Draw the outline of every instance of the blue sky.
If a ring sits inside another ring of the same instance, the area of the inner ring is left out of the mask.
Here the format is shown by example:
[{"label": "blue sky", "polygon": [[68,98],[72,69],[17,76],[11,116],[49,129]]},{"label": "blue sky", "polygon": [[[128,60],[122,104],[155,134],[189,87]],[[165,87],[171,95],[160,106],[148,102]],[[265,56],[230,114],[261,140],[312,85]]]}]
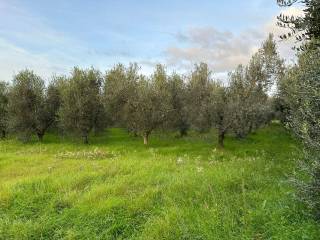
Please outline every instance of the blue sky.
[{"label": "blue sky", "polygon": [[[274,0],[219,1],[211,0],[170,0],[155,1],[137,0],[90,0],[57,0],[53,1],[45,0],[0,0],[0,79],[9,81],[15,73],[24,68],[31,68],[47,80],[53,73],[62,74],[68,73],[73,66],[89,67],[94,66],[104,71],[118,62],[126,63],[135,62],[140,63],[143,72],[149,73],[157,62],[168,65],[168,69],[176,69],[180,71],[188,71],[193,64],[200,61],[206,61],[217,76],[222,75],[231,70],[238,64],[246,62],[250,56],[259,46],[269,31],[277,34],[278,30],[275,26],[275,16],[281,11]],[[285,56],[290,56],[290,51],[286,48],[279,47]]]}]

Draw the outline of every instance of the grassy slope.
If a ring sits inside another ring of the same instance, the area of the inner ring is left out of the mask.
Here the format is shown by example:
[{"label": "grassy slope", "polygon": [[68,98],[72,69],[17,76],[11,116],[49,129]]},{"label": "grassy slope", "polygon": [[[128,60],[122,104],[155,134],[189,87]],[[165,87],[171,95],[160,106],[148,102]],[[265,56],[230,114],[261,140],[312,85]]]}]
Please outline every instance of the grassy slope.
[{"label": "grassy slope", "polygon": [[[104,136],[92,138],[92,144],[85,146],[60,139],[53,135],[46,136],[44,144],[36,143],[24,145],[12,140],[0,142],[0,239],[170,239],[316,239],[320,234],[318,227],[312,220],[302,213],[302,207],[292,199],[292,190],[286,180],[295,167],[294,157],[298,151],[293,141],[280,126],[274,124],[240,142],[229,137],[226,141],[226,147],[224,151],[214,149],[215,139],[210,136],[195,136],[179,139],[164,135],[153,136],[148,147],[143,146],[141,139],[128,136],[125,131],[118,129],[109,130]],[[92,152],[92,158],[77,156],[73,152]],[[99,151],[111,154],[99,160]]]}]

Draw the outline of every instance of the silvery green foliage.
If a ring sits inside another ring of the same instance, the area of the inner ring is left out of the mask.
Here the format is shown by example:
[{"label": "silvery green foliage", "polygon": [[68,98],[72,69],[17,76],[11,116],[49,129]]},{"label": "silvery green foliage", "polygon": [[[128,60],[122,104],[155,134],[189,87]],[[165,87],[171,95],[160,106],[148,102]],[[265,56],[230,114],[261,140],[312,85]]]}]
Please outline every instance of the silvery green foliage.
[{"label": "silvery green foliage", "polygon": [[25,70],[18,73],[14,78],[13,83],[8,94],[8,109],[9,121],[8,125],[13,132],[17,133],[18,137],[23,141],[28,141],[33,134],[36,134],[39,140],[41,141],[45,133],[57,120],[57,112],[60,106],[60,95],[57,87],[53,81],[46,87],[43,80],[33,72],[28,70]]},{"label": "silvery green foliage", "polygon": [[135,90],[135,94],[127,103],[125,107],[125,116],[126,120],[129,129],[133,129],[136,133],[142,135],[146,145],[148,142],[148,138],[151,133],[154,129],[158,127],[161,122],[159,120],[159,113],[157,105],[159,103],[159,99],[156,98],[152,85],[147,79],[141,78],[137,84]]},{"label": "silvery green foliage", "polygon": [[167,128],[168,125],[170,121],[170,117],[173,115],[174,111],[172,104],[171,94],[170,89],[170,78],[167,73],[164,65],[158,64],[156,67],[154,72],[151,77],[151,83],[153,88],[154,94],[153,98],[157,99],[159,101],[158,106],[158,112],[157,114],[159,117],[160,122],[159,125],[160,128]]},{"label": "silvery green foliage", "polygon": [[172,106],[170,100],[170,94],[168,81],[168,77],[165,70],[164,66],[160,65],[157,65],[154,73],[149,79],[141,75],[136,85],[135,91],[133,95],[131,95],[128,101],[125,106],[125,117],[128,128],[141,135],[144,139],[144,143],[147,144],[149,135],[151,134],[153,130],[163,127],[169,119],[169,115],[173,112]]},{"label": "silvery green foliage", "polygon": [[289,115],[289,124],[295,132],[305,143],[308,148],[320,149],[320,111],[319,113],[320,105],[320,49],[315,50],[310,50],[300,55],[298,65],[292,68],[287,75],[287,86],[286,90],[287,102],[290,106]]},{"label": "silvery green foliage", "polygon": [[242,138],[248,135],[248,134],[262,125],[268,122],[271,110],[268,106],[268,96],[261,86],[255,82],[252,82],[248,72],[248,68],[244,68],[243,66],[239,66],[237,70],[233,72],[230,76],[231,80],[229,88],[230,107],[232,112],[231,119],[232,117],[232,123],[230,127],[237,137]]},{"label": "silvery green foliage", "polygon": [[293,47],[299,51],[304,51],[311,47],[316,47],[320,47],[320,42],[312,42],[313,46],[310,46],[309,40],[320,39],[320,0],[277,0],[278,5],[282,7],[290,7],[295,4],[299,4],[304,13],[304,16],[298,16],[288,15],[281,13],[277,18],[278,22],[277,23],[278,26],[288,30],[288,32],[279,36],[283,40],[295,38],[296,42],[301,44]]},{"label": "silvery green foliage", "polygon": [[207,63],[201,63],[195,65],[193,70],[189,78],[187,89],[188,91],[188,100],[187,104],[189,117],[190,121],[192,127],[200,132],[204,132],[210,129],[211,122],[210,99],[211,91],[212,93],[211,85],[213,81],[211,72],[208,67]]},{"label": "silvery green foliage", "polygon": [[[315,218],[320,222],[320,163],[319,150],[313,150],[313,152],[309,149],[304,152],[304,161],[300,162],[300,167],[299,176],[295,176],[292,180],[294,184],[297,188],[298,192],[297,196],[299,200],[306,204]],[[300,176],[302,172],[302,177]]]},{"label": "silvery green foliage", "polygon": [[73,70],[70,78],[66,79],[61,85],[61,99],[62,103],[59,112],[60,122],[63,129],[67,132],[75,134],[83,138],[84,143],[88,143],[88,137],[90,132],[95,131],[96,133],[103,130],[105,126],[105,114],[102,102],[102,80],[101,73],[93,68],[84,70],[76,67]]},{"label": "silvery green foliage", "polygon": [[41,106],[41,114],[38,114],[37,119],[37,123],[35,127],[35,130],[38,137],[41,142],[45,133],[52,125],[56,123],[58,116],[58,111],[61,104],[61,98],[59,90],[56,82],[52,81],[44,91],[44,94]]},{"label": "silvery green foliage", "polygon": [[253,55],[249,63],[246,67],[240,65],[235,71],[230,74],[230,91],[231,103],[233,106],[234,118],[233,116],[234,122],[232,125],[232,129],[238,137],[243,137],[271,120],[272,112],[268,94],[268,92],[273,84],[283,75],[283,60],[281,60],[277,52],[275,43],[271,34],[263,44],[259,51]]},{"label": "silvery green foliage", "polygon": [[270,121],[272,116],[272,110],[268,95],[268,92],[274,83],[283,73],[283,62],[280,58],[276,50],[276,45],[271,34],[264,43],[259,51],[253,55],[247,66],[239,65],[229,76],[229,85],[225,86],[216,83],[211,85],[212,95],[208,105],[211,113],[211,123],[218,129],[219,141],[219,145],[223,146],[224,135],[228,132],[233,132],[237,137],[241,138],[245,137],[251,132]]},{"label": "silvery green foliage", "polygon": [[208,107],[208,111],[210,112],[210,120],[211,126],[217,129],[218,135],[218,143],[220,147],[224,147],[224,142],[225,134],[229,131],[233,121],[233,114],[232,105],[230,101],[230,97],[229,88],[225,86],[218,82],[212,82],[210,88],[211,89]]},{"label": "silvery green foliage", "polygon": [[300,55],[298,64],[289,70],[281,83],[282,96],[285,102],[289,106],[288,121],[288,125],[303,142],[306,148],[306,155],[308,167],[304,168],[306,171],[309,177],[307,181],[303,181],[298,184],[301,194],[301,198],[313,211],[318,219],[320,219],[320,134],[320,48],[306,50]]},{"label": "silvery green foliage", "polygon": [[190,126],[189,120],[188,117],[188,96],[187,87],[183,79],[179,74],[175,73],[173,73],[169,78],[170,103],[172,107],[173,111],[172,112],[169,116],[169,125],[168,127],[179,131],[181,137],[187,135],[187,132]]},{"label": "silvery green foliage", "polygon": [[104,94],[104,103],[106,111],[110,114],[110,119],[112,123],[119,123],[119,119],[121,116],[121,110],[123,106],[126,102],[126,86],[127,88],[126,79],[126,71],[125,66],[121,64],[118,64],[111,69],[112,70],[107,71],[105,75]]},{"label": "silvery green foliage", "polygon": [[25,142],[29,140],[32,135],[36,133],[40,118],[43,113],[43,107],[45,96],[45,88],[44,81],[32,71],[25,70],[20,72],[14,77],[12,85],[9,94],[8,112],[9,114],[9,126],[11,130],[17,134],[19,139]]},{"label": "silvery green foliage", "polygon": [[0,82],[0,138],[5,138],[7,132],[8,122],[8,85],[4,82]]},{"label": "silvery green foliage", "polygon": [[134,93],[134,89],[139,78],[138,72],[139,68],[137,64],[133,63],[126,67],[122,64],[118,64],[110,70],[106,72],[105,76],[104,89],[104,105],[109,119],[111,124],[119,126],[124,126],[126,125],[124,117],[124,108],[128,101]]}]

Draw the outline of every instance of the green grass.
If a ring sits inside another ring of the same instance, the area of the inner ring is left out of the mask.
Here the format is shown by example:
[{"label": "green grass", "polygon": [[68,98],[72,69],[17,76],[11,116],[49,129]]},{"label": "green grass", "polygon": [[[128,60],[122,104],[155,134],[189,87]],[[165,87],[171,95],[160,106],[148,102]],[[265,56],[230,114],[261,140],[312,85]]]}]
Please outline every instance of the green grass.
[{"label": "green grass", "polygon": [[298,146],[280,125],[274,123],[241,141],[228,136],[225,150],[216,149],[216,140],[214,134],[200,135],[193,134],[188,137],[180,139],[168,134],[156,134],[151,137],[149,146],[143,146],[142,139],[129,136],[123,129],[111,129],[101,136],[91,138],[91,144],[87,146],[53,135],[46,135],[43,143],[22,144],[13,139],[0,142],[0,239],[176,239],[319,239],[320,229],[304,209],[293,197],[294,192],[287,179],[297,166]]}]

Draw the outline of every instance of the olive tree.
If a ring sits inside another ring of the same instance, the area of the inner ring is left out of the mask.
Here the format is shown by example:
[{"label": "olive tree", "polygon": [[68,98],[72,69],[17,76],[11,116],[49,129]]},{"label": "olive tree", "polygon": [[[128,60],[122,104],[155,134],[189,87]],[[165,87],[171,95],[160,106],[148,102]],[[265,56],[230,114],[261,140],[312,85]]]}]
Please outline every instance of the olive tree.
[{"label": "olive tree", "polygon": [[274,83],[283,73],[283,62],[280,58],[276,50],[276,46],[272,35],[269,35],[268,39],[265,41],[259,51],[253,55],[247,66],[239,65],[234,72],[229,73],[229,84],[225,86],[218,83],[210,84],[205,88],[211,91],[211,96],[208,104],[203,104],[210,113],[211,125],[218,129],[218,141],[220,146],[223,147],[224,136],[228,132],[232,132],[239,138],[244,138],[251,132],[271,120],[272,111],[268,95],[268,92]]},{"label": "olive tree", "polygon": [[32,135],[32,134],[36,133],[39,122],[43,113],[43,109],[44,95],[45,88],[44,81],[32,71],[28,70],[23,70],[14,77],[11,89],[9,95],[8,111],[10,120],[9,121],[9,126],[13,132],[17,133],[20,140],[24,141],[28,141]]},{"label": "olive tree", "polygon": [[64,131],[78,135],[82,137],[84,143],[87,144],[89,134],[92,130],[96,132],[102,131],[105,126],[105,114],[102,102],[102,96],[101,92],[102,84],[102,80],[101,73],[93,68],[85,70],[75,67],[71,73],[71,77],[62,83],[63,87],[61,94],[62,103],[59,112],[60,122]]},{"label": "olive tree", "polygon": [[170,96],[168,82],[168,78],[164,66],[158,64],[154,72],[150,79],[140,75],[139,81],[136,83],[135,92],[130,98],[127,103],[125,107],[125,115],[126,121],[128,128],[133,129],[139,134],[143,137],[144,143],[145,145],[148,144],[148,139],[151,133],[156,129],[165,126],[169,118],[169,116],[172,112],[172,108],[170,102]]},{"label": "olive tree", "polygon": [[179,131],[180,135],[180,137],[187,135],[188,130],[190,126],[188,115],[188,105],[187,107],[188,101],[187,88],[185,83],[180,75],[176,73],[173,73],[169,78],[169,85],[170,103],[172,108],[172,112],[169,116],[169,127]]},{"label": "olive tree", "polygon": [[54,81],[48,84],[50,85],[45,89],[44,95],[41,106],[41,114],[37,117],[36,132],[37,135],[39,140],[42,141],[45,133],[53,124],[55,124],[58,118],[58,111],[61,104],[61,98],[60,93],[58,87]]},{"label": "olive tree", "polygon": [[[278,5],[281,7],[290,7],[295,4],[298,4],[303,6],[302,8],[305,16],[296,16],[288,15],[281,13],[277,18],[277,25],[287,30],[287,32],[279,36],[283,40],[295,38],[296,42],[300,43],[300,45],[294,47],[295,49],[304,51],[309,48],[320,48],[320,42],[314,40],[320,38],[320,0],[277,0]],[[311,43],[310,40],[313,40]]]},{"label": "olive tree", "polygon": [[187,103],[190,122],[193,128],[197,129],[198,131],[203,132],[207,131],[210,127],[210,112],[208,108],[211,89],[210,91],[210,85],[212,81],[211,72],[208,67],[208,65],[204,63],[200,63],[195,65],[193,70],[189,78],[188,87],[188,103]]},{"label": "olive tree", "polygon": [[18,136],[23,141],[28,141],[33,134],[36,134],[39,140],[42,141],[43,137],[50,126],[56,121],[57,113],[60,103],[60,99],[58,91],[54,83],[50,83],[48,87],[45,86],[43,79],[30,70],[25,70],[20,72],[14,77],[12,85],[10,89],[8,100],[9,126]]},{"label": "olive tree", "polygon": [[278,18],[278,25],[289,30],[287,34],[280,36],[283,40],[294,36],[300,44],[296,49],[303,52],[298,55],[298,63],[288,68],[283,77],[278,81],[278,108],[281,112],[283,121],[287,124],[304,144],[305,150],[306,165],[302,169],[308,176],[302,179],[298,177],[296,180],[300,195],[300,199],[309,206],[313,212],[316,219],[320,220],[320,122],[320,22],[320,1],[316,0],[276,0],[280,6],[287,7],[299,2],[303,4],[304,16],[295,17],[281,14]]},{"label": "olive tree", "polygon": [[110,122],[115,125],[125,125],[124,118],[123,119],[124,113],[124,107],[134,92],[135,85],[139,77],[138,72],[139,68],[137,64],[131,64],[127,67],[121,64],[118,64],[111,69],[112,70],[107,71],[105,75],[104,92],[104,105],[106,110],[109,114],[110,118]]},{"label": "olive tree", "polygon": [[3,82],[0,82],[0,135],[1,138],[5,138],[6,137],[8,122],[8,87],[7,83]]},{"label": "olive tree", "polygon": [[208,107],[208,109],[210,112],[210,118],[211,126],[217,130],[218,138],[218,143],[219,147],[223,148],[224,144],[225,136],[229,130],[233,121],[232,117],[234,116],[232,110],[232,106],[230,100],[229,88],[218,82],[213,82],[211,85],[211,89]]},{"label": "olive tree", "polygon": [[160,118],[158,119],[162,122],[159,125],[159,127],[166,129],[170,123],[170,118],[171,120],[174,115],[174,111],[172,103],[172,97],[170,89],[170,78],[167,74],[166,72],[166,68],[164,65],[158,64],[155,68],[154,72],[151,77],[151,82],[154,93],[154,97],[160,103],[158,106],[159,110],[158,114]]},{"label": "olive tree", "polygon": [[244,138],[251,132],[268,121],[271,111],[271,107],[268,106],[268,96],[259,85],[255,81],[251,81],[250,72],[248,72],[248,68],[244,68],[243,66],[239,66],[235,71],[231,73],[230,77],[229,96],[229,101],[232,106],[232,112],[233,112],[231,129],[235,134],[239,138]]},{"label": "olive tree", "polygon": [[286,105],[289,107],[287,118],[287,124],[302,141],[304,143],[306,156],[306,164],[303,168],[306,172],[308,177],[302,180],[300,179],[296,182],[299,188],[300,196],[301,200],[307,204],[313,212],[318,221],[320,218],[320,135],[320,57],[320,48],[316,49],[309,49],[300,54],[298,64],[290,68],[281,82],[281,93]]},{"label": "olive tree", "polygon": [[246,67],[240,65],[235,71],[230,74],[230,95],[234,108],[234,122],[232,126],[234,132],[239,138],[244,137],[252,131],[271,120],[272,113],[271,102],[269,100],[268,93],[273,85],[283,76],[283,60],[279,57],[274,40],[272,35],[269,36],[257,53],[253,55],[249,63]]}]

